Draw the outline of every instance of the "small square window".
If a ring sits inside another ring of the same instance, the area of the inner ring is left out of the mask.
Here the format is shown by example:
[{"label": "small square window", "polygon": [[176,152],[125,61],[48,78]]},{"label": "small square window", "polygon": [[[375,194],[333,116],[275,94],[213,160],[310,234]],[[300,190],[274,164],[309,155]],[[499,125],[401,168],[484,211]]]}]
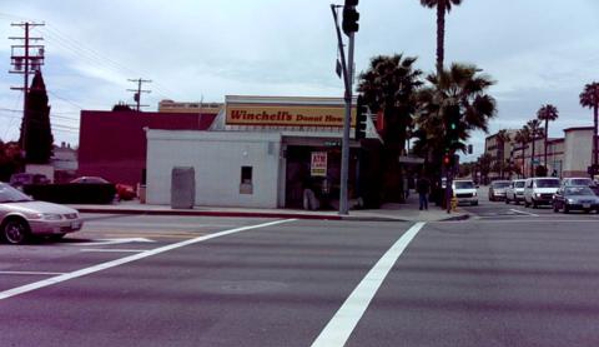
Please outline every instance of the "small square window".
[{"label": "small square window", "polygon": [[244,184],[251,184],[252,182],[252,167],[250,166],[243,166],[241,169],[241,183]]}]

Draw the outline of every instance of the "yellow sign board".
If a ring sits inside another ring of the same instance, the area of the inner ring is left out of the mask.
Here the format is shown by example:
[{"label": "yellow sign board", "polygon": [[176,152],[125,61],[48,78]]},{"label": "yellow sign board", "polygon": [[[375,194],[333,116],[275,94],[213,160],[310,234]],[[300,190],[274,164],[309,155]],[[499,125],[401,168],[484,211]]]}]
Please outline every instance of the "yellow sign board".
[{"label": "yellow sign board", "polygon": [[[345,110],[343,106],[310,106],[268,105],[227,105],[226,110],[226,125],[272,126],[309,127],[343,127],[343,121]],[[352,108],[352,115],[351,125],[354,126],[355,122],[355,108]]]}]

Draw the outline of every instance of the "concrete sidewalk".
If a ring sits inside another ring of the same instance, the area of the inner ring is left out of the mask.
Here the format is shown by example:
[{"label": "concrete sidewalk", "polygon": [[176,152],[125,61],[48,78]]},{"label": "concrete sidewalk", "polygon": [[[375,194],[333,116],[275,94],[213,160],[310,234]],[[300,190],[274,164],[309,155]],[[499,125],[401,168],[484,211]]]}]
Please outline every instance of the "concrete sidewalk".
[{"label": "concrete sidewalk", "polygon": [[348,215],[339,215],[337,211],[313,211],[286,209],[263,209],[220,207],[197,206],[192,209],[173,209],[167,205],[155,205],[141,204],[137,200],[106,205],[68,205],[84,213],[121,214],[156,215],[201,216],[255,218],[284,218],[334,220],[379,221],[404,221],[409,222],[428,221],[462,220],[470,217],[465,211],[459,211],[450,214],[436,206],[430,205],[428,211],[419,211],[418,206],[418,197],[413,193],[405,204],[385,204],[380,209],[370,210],[351,210]]}]

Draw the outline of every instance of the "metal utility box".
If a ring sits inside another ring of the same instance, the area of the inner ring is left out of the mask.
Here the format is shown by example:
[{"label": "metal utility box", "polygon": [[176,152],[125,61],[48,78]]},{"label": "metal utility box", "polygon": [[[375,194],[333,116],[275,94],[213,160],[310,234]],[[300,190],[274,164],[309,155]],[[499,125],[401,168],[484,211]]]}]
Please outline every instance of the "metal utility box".
[{"label": "metal utility box", "polygon": [[171,175],[171,208],[176,209],[192,209],[195,204],[195,171],[193,167],[173,167]]}]

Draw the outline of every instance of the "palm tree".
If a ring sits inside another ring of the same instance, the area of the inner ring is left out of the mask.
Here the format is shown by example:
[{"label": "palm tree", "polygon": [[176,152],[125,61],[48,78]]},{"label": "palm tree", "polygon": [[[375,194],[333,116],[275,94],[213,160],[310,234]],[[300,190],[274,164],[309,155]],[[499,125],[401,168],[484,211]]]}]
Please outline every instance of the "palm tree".
[{"label": "palm tree", "polygon": [[523,128],[517,131],[514,138],[515,142],[516,142],[521,145],[522,168],[522,174],[524,178],[526,175],[524,168],[525,166],[525,146],[530,140],[531,136],[529,130],[525,125]]},{"label": "palm tree", "polygon": [[445,14],[450,12],[453,6],[457,6],[461,4],[463,0],[420,0],[422,6],[429,8],[435,8],[437,12],[437,74],[441,74],[443,69],[444,57],[444,47],[445,25]]},{"label": "palm tree", "polygon": [[399,165],[398,158],[404,149],[408,134],[407,132],[413,124],[413,115],[416,109],[416,103],[415,94],[422,84],[421,76],[422,72],[414,67],[416,57],[404,57],[401,53],[390,56],[376,56],[372,58],[368,70],[359,75],[358,92],[362,93],[364,102],[374,114],[382,111],[384,122],[384,128],[382,135],[384,146],[383,173],[384,191],[391,200],[400,200],[404,196],[402,192],[402,171]]},{"label": "palm tree", "polygon": [[559,117],[559,113],[556,107],[550,104],[542,106],[537,112],[537,118],[542,121],[545,121],[544,144],[544,164],[547,169],[548,167],[548,131],[549,121],[555,121]]},{"label": "palm tree", "polygon": [[[449,70],[443,70],[442,74],[428,75],[427,80],[430,85],[422,89],[418,95],[419,107],[416,121],[419,129],[426,133],[426,140],[430,142],[430,148],[441,151],[447,148],[452,151],[465,149],[464,141],[470,137],[470,132],[474,130],[481,130],[488,133],[488,120],[494,117],[496,113],[496,104],[495,99],[485,92],[494,83],[489,76],[480,74],[481,70],[473,65],[453,63]],[[451,112],[458,112],[459,123],[457,125],[460,141],[452,144],[445,143],[445,131],[444,126]]]},{"label": "palm tree", "polygon": [[543,129],[541,126],[541,121],[537,119],[533,119],[528,121],[524,128],[527,128],[530,135],[530,139],[532,142],[532,154],[531,158],[530,177],[534,176],[535,145],[536,141],[539,137],[543,135]]},{"label": "palm tree", "polygon": [[[489,76],[480,74],[481,70],[472,65],[453,63],[449,69],[443,71],[439,74],[432,74],[427,77],[428,85],[418,93],[418,102],[419,106],[416,119],[417,129],[417,140],[414,146],[414,152],[424,156],[433,163],[429,168],[431,176],[441,178],[441,163],[444,152],[454,153],[458,150],[465,151],[466,147],[464,143],[470,136],[471,131],[478,130],[488,132],[488,122],[496,113],[496,103],[494,98],[487,94],[488,88],[494,83]],[[456,120],[457,141],[448,142],[446,125],[449,119]],[[436,191],[437,202],[442,201],[442,192]]]},{"label": "palm tree", "polygon": [[499,170],[501,179],[503,179],[504,175],[504,166],[505,148],[505,144],[511,140],[509,134],[506,129],[502,129],[497,133],[496,137],[496,141],[498,145],[498,156]]},{"label": "palm tree", "polygon": [[597,141],[598,124],[599,110],[599,82],[593,82],[593,83],[585,85],[584,91],[579,95],[581,106],[588,108],[592,108],[594,112],[594,126],[593,135],[592,152],[593,150],[592,161],[594,165],[599,164],[598,156]]}]

